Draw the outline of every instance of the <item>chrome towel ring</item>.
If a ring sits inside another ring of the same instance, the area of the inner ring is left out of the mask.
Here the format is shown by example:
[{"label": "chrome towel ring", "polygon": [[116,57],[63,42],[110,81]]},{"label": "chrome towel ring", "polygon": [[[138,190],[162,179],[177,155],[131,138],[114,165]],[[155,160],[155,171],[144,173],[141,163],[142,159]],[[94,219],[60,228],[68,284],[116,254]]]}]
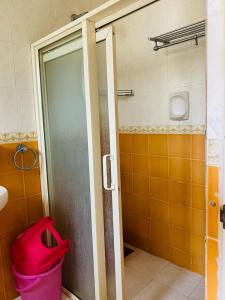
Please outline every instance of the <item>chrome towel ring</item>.
[{"label": "chrome towel ring", "polygon": [[[19,144],[16,149],[16,151],[13,157],[13,161],[16,168],[22,170],[29,170],[33,169],[37,162],[37,152],[30,148],[29,148],[23,144]],[[17,156],[19,153],[23,153],[28,152],[28,151],[32,153],[34,158],[34,159],[33,163],[29,166],[22,166],[17,163]]]}]

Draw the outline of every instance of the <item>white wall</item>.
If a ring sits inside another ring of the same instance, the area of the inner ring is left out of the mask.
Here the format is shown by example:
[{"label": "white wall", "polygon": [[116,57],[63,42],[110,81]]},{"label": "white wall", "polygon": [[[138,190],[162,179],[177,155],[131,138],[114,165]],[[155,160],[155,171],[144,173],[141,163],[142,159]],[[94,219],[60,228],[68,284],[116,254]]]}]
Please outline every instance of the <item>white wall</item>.
[{"label": "white wall", "polygon": [[79,13],[85,10],[90,10],[105,1],[101,0],[86,0],[88,1],[77,0],[0,0],[0,133],[23,132],[36,131],[36,125],[35,121],[31,60],[30,44],[60,27],[70,22],[70,17],[72,13]]},{"label": "white wall", "polygon": [[[189,89],[191,97],[191,118],[184,124],[205,124],[205,53],[204,38],[201,42],[199,47],[195,47],[192,42],[156,52],[152,51],[154,44],[148,41],[148,36],[153,36],[205,18],[205,0],[161,0],[156,4],[138,12],[126,18],[116,22],[118,70],[119,88],[134,88],[135,97],[119,100],[120,125],[130,126],[175,124],[168,120],[168,96],[170,92]],[[78,13],[92,9],[106,0],[10,0],[0,0],[0,133],[36,131],[34,108],[30,46],[31,43],[69,22],[71,13]]]},{"label": "white wall", "polygon": [[[127,98],[120,98],[119,103],[119,116],[120,126],[143,126],[166,125],[201,125],[205,124],[206,114],[206,67],[205,38],[201,39],[198,47],[194,46],[194,41],[178,45],[155,52],[153,49],[154,43],[149,41],[147,37],[152,37],[189,24],[205,19],[205,0],[161,0],[155,4],[123,19],[115,23],[117,40],[117,47],[118,89],[133,89],[136,96]],[[190,120],[179,122],[169,120],[169,94],[177,91],[189,91],[190,95]]]},{"label": "white wall", "polygon": [[97,7],[105,2],[109,1],[107,0],[80,0],[78,4],[79,9],[81,12],[88,11],[89,11]]}]

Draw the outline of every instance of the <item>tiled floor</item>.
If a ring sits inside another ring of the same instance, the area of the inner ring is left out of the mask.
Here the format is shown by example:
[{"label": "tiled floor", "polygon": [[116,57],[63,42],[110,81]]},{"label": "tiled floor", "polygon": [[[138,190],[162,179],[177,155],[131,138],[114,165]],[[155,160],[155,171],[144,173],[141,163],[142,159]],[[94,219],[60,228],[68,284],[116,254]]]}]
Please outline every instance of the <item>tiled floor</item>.
[{"label": "tiled floor", "polygon": [[125,258],[125,275],[127,299],[131,300],[204,300],[204,277],[179,267],[165,260],[140,250],[137,250]]}]

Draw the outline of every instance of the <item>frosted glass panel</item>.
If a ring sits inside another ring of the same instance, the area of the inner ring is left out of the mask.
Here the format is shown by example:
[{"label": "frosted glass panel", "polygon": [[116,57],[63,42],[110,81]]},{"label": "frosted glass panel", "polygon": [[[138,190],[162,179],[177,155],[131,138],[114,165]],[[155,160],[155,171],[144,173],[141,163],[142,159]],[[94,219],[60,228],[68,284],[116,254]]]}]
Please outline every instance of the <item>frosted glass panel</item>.
[{"label": "frosted glass panel", "polygon": [[[110,143],[109,122],[107,86],[107,79],[106,56],[106,43],[107,42],[103,41],[97,44],[97,54],[98,74],[99,90],[100,112],[100,122],[101,144],[101,155],[110,154]],[[115,272],[114,249],[113,222],[112,209],[112,191],[107,191],[103,189],[103,198],[104,212],[105,240],[106,260],[107,284],[108,300],[112,300],[116,299],[115,290]],[[110,168],[110,164],[108,164],[108,177],[109,181],[111,180],[110,175],[111,171]]]},{"label": "frosted glass panel", "polygon": [[63,285],[70,291],[81,299],[87,300],[91,299],[95,299],[93,262],[92,243],[91,216],[89,180],[88,148],[87,133],[85,99],[84,95],[83,64],[83,56],[82,49],[81,49],[52,60],[45,63],[45,76],[47,97],[43,105],[44,115],[48,179],[50,203],[50,212],[56,222],[56,226],[62,236],[71,240],[71,249],[65,260],[63,271]]}]

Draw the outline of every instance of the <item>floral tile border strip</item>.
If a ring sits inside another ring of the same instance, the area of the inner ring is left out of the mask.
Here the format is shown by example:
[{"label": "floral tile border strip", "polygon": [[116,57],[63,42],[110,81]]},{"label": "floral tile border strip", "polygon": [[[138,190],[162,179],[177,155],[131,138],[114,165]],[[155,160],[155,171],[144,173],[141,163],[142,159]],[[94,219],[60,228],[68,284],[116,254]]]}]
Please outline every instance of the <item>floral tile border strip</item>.
[{"label": "floral tile border strip", "polygon": [[131,133],[136,134],[134,133],[150,134],[148,133],[157,134],[205,134],[206,130],[206,129],[205,125],[192,125],[181,126],[179,125],[175,126],[167,125],[163,126],[158,125],[160,126],[122,126],[119,128],[119,132],[122,133]]},{"label": "floral tile border strip", "polygon": [[34,141],[37,140],[37,132],[18,132],[14,133],[0,133],[0,144],[5,144],[21,142],[23,141],[24,142]]},{"label": "floral tile border strip", "polygon": [[[175,126],[167,125],[165,126],[122,126],[119,128],[119,132],[122,133],[141,133],[146,134],[150,133],[155,134],[205,134],[206,129],[204,125],[200,125],[192,126],[194,125],[179,126]],[[37,140],[37,132],[33,131],[35,132],[26,132],[4,133],[0,133],[0,144],[10,143],[14,143],[24,141],[32,141]]]}]

